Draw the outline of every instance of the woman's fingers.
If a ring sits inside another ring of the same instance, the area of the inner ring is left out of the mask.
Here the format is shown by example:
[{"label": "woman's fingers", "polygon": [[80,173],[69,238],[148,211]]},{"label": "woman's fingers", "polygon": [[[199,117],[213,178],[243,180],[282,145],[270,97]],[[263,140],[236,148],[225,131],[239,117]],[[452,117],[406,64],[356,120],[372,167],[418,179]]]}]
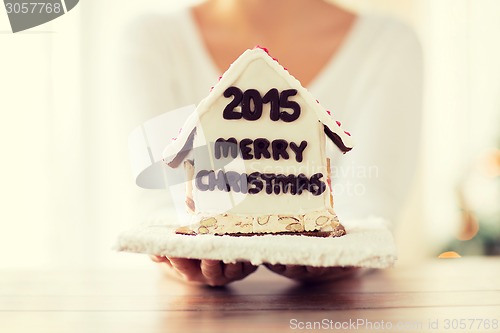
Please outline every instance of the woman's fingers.
[{"label": "woman's fingers", "polygon": [[344,278],[352,275],[359,270],[353,267],[316,267],[310,266],[288,265],[266,265],[266,267],[275,273],[296,280],[307,282],[317,282],[326,281]]},{"label": "woman's fingers", "polygon": [[201,273],[200,268],[200,260],[183,258],[169,258],[170,263],[175,270],[189,281],[200,281],[200,277]]},{"label": "woman's fingers", "polygon": [[244,275],[243,268],[243,263],[239,262],[236,263],[224,264],[224,269],[223,267],[224,275],[225,277],[231,280],[235,279],[239,279]]},{"label": "woman's fingers", "polygon": [[170,258],[159,256],[151,256],[151,260],[158,263],[165,263],[184,279],[193,282],[198,282],[212,286],[221,286],[229,283],[233,281],[240,280],[254,272],[258,267],[248,262],[240,262],[229,264],[225,264],[219,260],[176,258]]},{"label": "woman's fingers", "polygon": [[306,266],[294,265],[286,265],[286,269],[285,270],[282,274],[287,277],[292,278],[297,278],[299,279],[306,275],[307,275],[307,271]]},{"label": "woman's fingers", "polygon": [[223,267],[224,275],[227,279],[232,280],[239,280],[254,272],[257,268],[257,266],[255,266],[248,262],[236,262],[238,263],[224,264]]},{"label": "woman's fingers", "polygon": [[267,268],[276,273],[292,279],[300,279],[302,276],[307,275],[307,271],[306,266],[294,265],[282,265],[279,264],[275,265],[266,265]]},{"label": "woman's fingers", "polygon": [[242,262],[242,267],[243,275],[246,276],[256,271],[258,267],[254,265],[249,262]]},{"label": "woman's fingers", "polygon": [[224,276],[223,267],[223,263],[217,260],[213,260],[203,259],[201,262],[201,270],[202,274],[206,279],[209,285],[214,286],[221,285],[227,283],[227,282]]},{"label": "woman's fingers", "polygon": [[265,264],[266,267],[270,270],[278,274],[282,274],[286,269],[286,267],[285,265],[277,264],[272,265],[270,264]]},{"label": "woman's fingers", "polygon": [[[159,263],[165,263],[172,268],[187,281],[198,282],[214,286],[221,286],[237,280],[241,280],[259,268],[248,262],[241,262],[226,264],[219,260],[176,258],[171,258],[159,256],[150,256],[153,261]],[[317,282],[326,281],[344,278],[352,275],[359,270],[352,267],[319,267],[296,265],[266,264],[265,266],[273,272],[291,279],[307,282]]]},{"label": "woman's fingers", "polygon": [[172,267],[172,265],[168,257],[160,256],[151,255],[150,257],[153,262],[160,263],[165,263],[171,267]]},{"label": "woman's fingers", "polygon": [[306,271],[313,276],[320,276],[324,274],[328,271],[328,268],[326,267],[322,267],[306,266]]}]

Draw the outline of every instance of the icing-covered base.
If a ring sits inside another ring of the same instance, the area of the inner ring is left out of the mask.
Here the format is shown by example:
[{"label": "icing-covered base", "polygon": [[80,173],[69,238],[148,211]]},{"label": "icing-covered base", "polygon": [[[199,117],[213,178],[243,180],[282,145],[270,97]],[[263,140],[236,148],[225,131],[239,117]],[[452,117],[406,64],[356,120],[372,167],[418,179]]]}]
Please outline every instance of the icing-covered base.
[{"label": "icing-covered base", "polygon": [[306,234],[314,232],[321,232],[321,235],[342,236],[344,232],[337,217],[332,211],[326,210],[321,210],[299,215],[263,215],[255,216],[231,214],[227,213],[208,216],[197,216],[198,222],[188,226],[181,227],[176,230],[177,233],[194,235],[199,234],[207,234],[222,235],[226,234],[235,235],[263,234],[276,233],[289,233]]}]

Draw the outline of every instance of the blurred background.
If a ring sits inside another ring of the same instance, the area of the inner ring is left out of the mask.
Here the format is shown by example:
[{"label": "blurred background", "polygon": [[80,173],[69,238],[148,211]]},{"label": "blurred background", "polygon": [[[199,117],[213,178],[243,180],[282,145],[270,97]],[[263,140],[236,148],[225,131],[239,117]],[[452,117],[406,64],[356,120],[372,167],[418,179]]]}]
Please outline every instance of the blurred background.
[{"label": "blurred background", "polygon": [[[125,112],[120,94],[119,49],[125,28],[135,19],[148,12],[167,12],[196,1],[146,0],[136,2],[84,0],[72,11],[56,20],[24,32],[12,34],[5,11],[0,11],[0,108],[1,196],[0,269],[21,268],[144,268],[153,266],[145,256],[115,253],[111,249],[119,232],[139,224],[169,199],[166,193],[140,189],[135,186],[128,164],[127,134],[140,123]],[[436,257],[448,251],[454,251],[463,256],[500,254],[500,19],[500,2],[495,0],[344,0],[337,3],[360,12],[374,12],[394,16],[410,25],[417,31],[424,49],[425,72],[424,122],[420,165],[414,188],[395,229],[401,265],[429,257]]]}]

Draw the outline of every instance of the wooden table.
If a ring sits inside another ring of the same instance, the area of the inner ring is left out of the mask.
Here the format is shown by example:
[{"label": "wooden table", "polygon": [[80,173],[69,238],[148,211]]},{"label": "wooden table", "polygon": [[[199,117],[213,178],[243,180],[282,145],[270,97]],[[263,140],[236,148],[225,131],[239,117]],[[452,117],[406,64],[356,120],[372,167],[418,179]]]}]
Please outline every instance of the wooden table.
[{"label": "wooden table", "polygon": [[315,331],[336,332],[353,332],[356,327],[362,332],[500,332],[500,257],[494,258],[471,258],[431,260],[409,267],[398,266],[393,269],[378,271],[325,285],[305,287],[271,273],[262,267],[252,276],[225,289],[194,286],[166,279],[153,266],[151,271],[76,271],[47,272],[33,271],[0,272],[0,332],[48,332],[52,333],[99,332],[125,333],[130,332],[285,332],[314,331],[305,329],[317,322],[323,326]]}]

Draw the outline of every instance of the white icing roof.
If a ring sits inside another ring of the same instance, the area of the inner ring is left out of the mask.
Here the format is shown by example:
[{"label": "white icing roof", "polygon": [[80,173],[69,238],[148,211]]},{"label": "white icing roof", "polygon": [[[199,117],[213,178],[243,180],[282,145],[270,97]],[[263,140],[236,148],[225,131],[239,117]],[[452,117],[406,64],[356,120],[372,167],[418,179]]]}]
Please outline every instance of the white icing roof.
[{"label": "white icing roof", "polygon": [[331,136],[327,134],[338,147],[344,153],[352,149],[352,142],[349,134],[340,127],[339,123],[335,121],[327,111],[306,88],[282,66],[262,48],[256,48],[247,50],[234,61],[229,68],[222,76],[219,81],[212,89],[209,95],[201,101],[196,110],[186,121],[176,140],[167,146],[163,152],[164,161],[172,167],[177,167],[192,148],[192,144],[194,133],[198,124],[199,117],[209,110],[211,105],[218,98],[223,95],[225,89],[231,85],[242,71],[244,71],[248,64],[257,59],[261,59],[267,62],[267,64],[284,78],[292,89],[296,89],[298,94],[302,95],[310,110],[314,111],[318,119],[325,127],[325,132],[328,131],[336,135],[338,140],[333,140]]}]

